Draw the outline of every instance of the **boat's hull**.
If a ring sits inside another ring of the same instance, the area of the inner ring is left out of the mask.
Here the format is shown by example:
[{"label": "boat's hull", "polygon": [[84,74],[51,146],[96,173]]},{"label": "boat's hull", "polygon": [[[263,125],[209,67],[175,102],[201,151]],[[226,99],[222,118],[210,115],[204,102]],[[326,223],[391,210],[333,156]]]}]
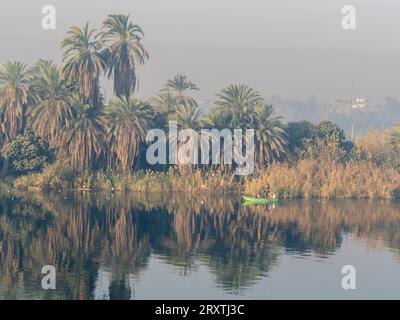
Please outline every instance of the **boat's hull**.
[{"label": "boat's hull", "polygon": [[244,200],[245,204],[274,204],[278,203],[278,199],[266,198],[255,198],[246,196],[242,196],[243,200]]}]

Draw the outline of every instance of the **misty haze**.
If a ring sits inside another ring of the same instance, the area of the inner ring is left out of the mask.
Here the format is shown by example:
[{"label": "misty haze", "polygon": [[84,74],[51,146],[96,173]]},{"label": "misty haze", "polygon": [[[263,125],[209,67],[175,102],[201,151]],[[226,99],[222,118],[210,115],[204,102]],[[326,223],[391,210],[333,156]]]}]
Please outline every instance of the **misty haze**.
[{"label": "misty haze", "polygon": [[[200,91],[195,93],[201,107],[206,109],[213,103],[217,91],[232,83],[246,83],[255,88],[274,105],[287,121],[306,119],[316,122],[327,119],[337,122],[349,134],[353,124],[356,134],[365,133],[368,127],[384,128],[392,126],[400,114],[399,92],[398,85],[400,78],[400,43],[397,39],[400,22],[397,14],[400,9],[400,2],[393,0],[356,0],[351,3],[357,10],[357,29],[345,31],[341,27],[343,1],[334,0],[327,3],[315,0],[252,0],[248,1],[230,0],[185,1],[181,0],[133,0],[97,1],[94,7],[90,1],[44,1],[2,0],[0,6],[0,21],[4,27],[0,31],[1,52],[0,61],[17,60],[33,62],[40,58],[60,61],[59,44],[70,25],[83,26],[87,20],[95,29],[100,27],[102,17],[110,13],[130,13],[134,21],[142,27],[145,33],[144,41],[151,58],[140,72],[140,85],[139,96],[148,97],[158,92],[166,80],[178,73],[185,74],[199,86]],[[45,31],[40,27],[41,9],[44,4],[55,4],[57,11],[57,30]],[[364,110],[355,110],[351,106],[358,97],[366,97],[367,103]],[[112,95],[112,87],[105,82],[107,98]]]}]

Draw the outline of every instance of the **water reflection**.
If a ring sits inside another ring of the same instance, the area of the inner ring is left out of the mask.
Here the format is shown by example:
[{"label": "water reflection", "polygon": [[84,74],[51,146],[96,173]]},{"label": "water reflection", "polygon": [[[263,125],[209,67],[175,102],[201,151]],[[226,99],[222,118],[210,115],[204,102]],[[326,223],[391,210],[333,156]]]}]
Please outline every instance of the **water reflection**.
[{"label": "water reflection", "polygon": [[[176,270],[176,277],[189,277],[196,272],[199,264],[205,265],[214,274],[218,286],[228,293],[239,294],[244,292],[275,268],[279,268],[279,258],[283,253],[307,256],[311,254],[317,255],[322,259],[336,253],[345,234],[349,233],[373,249],[389,248],[398,254],[400,246],[400,213],[398,205],[387,202],[350,201],[342,202],[295,202],[285,203],[274,208],[263,206],[250,206],[242,207],[237,197],[210,198],[210,196],[166,195],[110,195],[85,193],[76,195],[19,194],[3,194],[0,199],[0,299],[28,298],[51,299],[93,299],[97,298],[128,299],[135,298],[135,279],[147,270],[152,256],[156,256]],[[41,290],[41,267],[49,264],[57,268],[57,289],[53,291]],[[171,298],[185,298],[184,293],[172,292]]]}]

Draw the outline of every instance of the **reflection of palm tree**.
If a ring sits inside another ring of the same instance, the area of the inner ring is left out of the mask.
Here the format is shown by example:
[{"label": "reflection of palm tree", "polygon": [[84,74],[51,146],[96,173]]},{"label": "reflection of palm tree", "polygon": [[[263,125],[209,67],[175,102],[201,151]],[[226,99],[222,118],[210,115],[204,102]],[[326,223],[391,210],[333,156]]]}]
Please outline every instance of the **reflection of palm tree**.
[{"label": "reflection of palm tree", "polygon": [[[233,293],[240,293],[270,271],[276,263],[282,248],[301,253],[310,251],[321,254],[330,254],[340,247],[343,231],[354,230],[353,236],[364,240],[375,240],[375,245],[398,248],[400,227],[398,209],[390,203],[350,202],[339,203],[295,202],[267,210],[263,207],[241,207],[235,198],[214,198],[209,195],[198,195],[183,199],[180,194],[154,200],[145,200],[148,196],[133,194],[116,195],[112,197],[102,194],[77,194],[65,200],[63,196],[42,194],[6,195],[2,191],[0,213],[0,262],[1,298],[21,298],[21,292],[31,298],[56,298],[85,299],[92,298],[99,269],[109,271],[112,281],[108,291],[110,296],[118,299],[132,297],[134,275],[147,267],[151,252],[186,275],[200,262],[209,267],[224,290]],[[38,290],[35,276],[40,266],[53,263],[59,275],[56,292],[46,293]],[[21,276],[21,263],[25,273]]]},{"label": "reflection of palm tree", "polygon": [[131,296],[131,290],[129,286],[127,284],[125,279],[119,279],[115,280],[112,280],[111,284],[109,288],[109,295],[111,300],[129,300]]}]

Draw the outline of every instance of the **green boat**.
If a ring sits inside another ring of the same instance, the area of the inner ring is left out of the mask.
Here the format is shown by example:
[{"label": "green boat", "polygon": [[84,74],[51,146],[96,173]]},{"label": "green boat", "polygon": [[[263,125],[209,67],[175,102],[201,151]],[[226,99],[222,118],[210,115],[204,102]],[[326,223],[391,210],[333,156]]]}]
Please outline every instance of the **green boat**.
[{"label": "green boat", "polygon": [[274,204],[278,203],[278,199],[274,198],[257,198],[246,196],[242,196],[243,199],[245,204]]}]

